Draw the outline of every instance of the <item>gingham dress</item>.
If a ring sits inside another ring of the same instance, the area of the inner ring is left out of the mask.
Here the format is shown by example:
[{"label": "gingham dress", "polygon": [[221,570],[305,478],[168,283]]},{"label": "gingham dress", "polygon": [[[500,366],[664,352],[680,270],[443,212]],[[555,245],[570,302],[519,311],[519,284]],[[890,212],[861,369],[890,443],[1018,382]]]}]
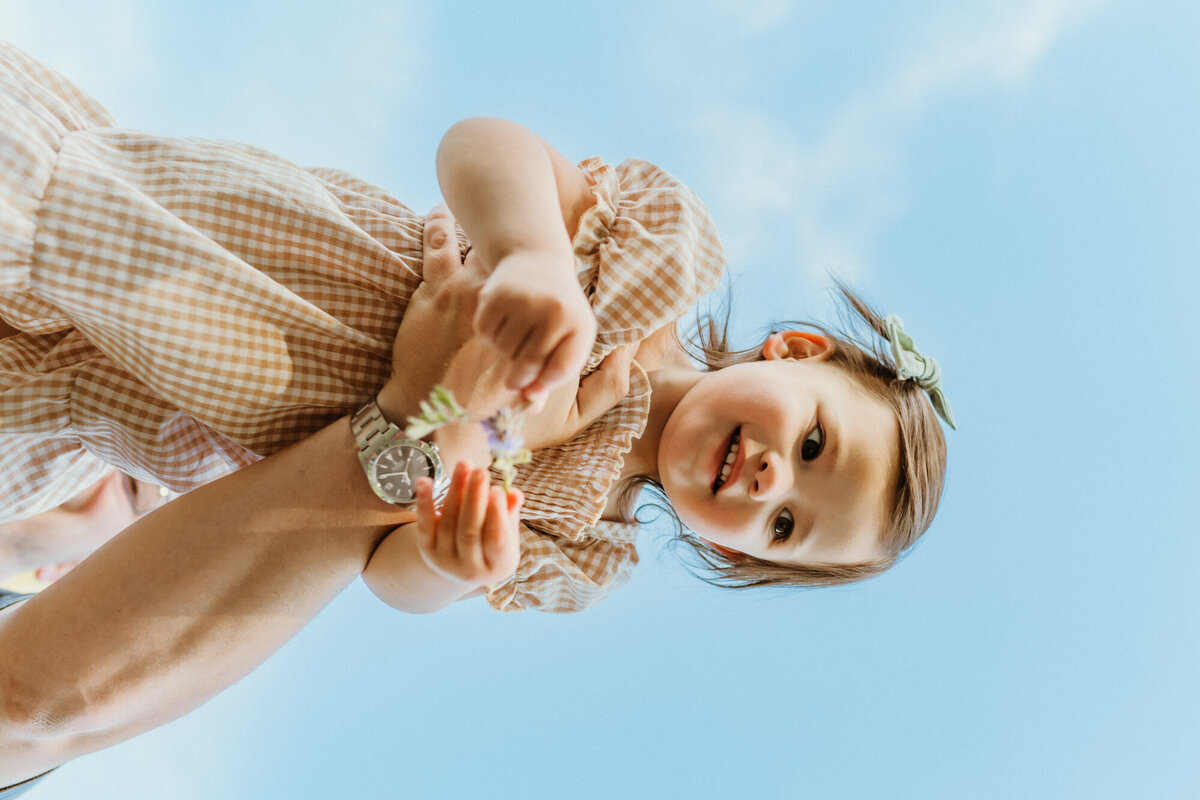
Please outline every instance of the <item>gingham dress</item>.
[{"label": "gingham dress", "polygon": [[[211,140],[171,138],[116,128],[105,109],[61,77],[9,45],[0,45],[0,316],[21,333],[0,341],[0,521],[25,517],[59,504],[110,466],[184,492],[276,451],[347,413],[376,392],[389,375],[391,343],[409,299],[421,279],[423,220],[386,192],[338,170],[304,169],[252,146]],[[615,168],[591,158],[580,165],[591,179],[596,204],[582,217],[574,243],[578,277],[593,305],[600,332],[587,371],[618,345],[638,341],[678,318],[718,281],[725,261],[706,209],[685,186],[654,165],[630,160]],[[630,395],[573,442],[538,453],[517,480],[526,495],[522,563],[513,579],[487,593],[492,605],[504,609],[576,610],[592,603],[624,578],[636,560],[631,526],[598,521],[626,453],[644,427],[650,396],[645,375],[635,368]]]}]

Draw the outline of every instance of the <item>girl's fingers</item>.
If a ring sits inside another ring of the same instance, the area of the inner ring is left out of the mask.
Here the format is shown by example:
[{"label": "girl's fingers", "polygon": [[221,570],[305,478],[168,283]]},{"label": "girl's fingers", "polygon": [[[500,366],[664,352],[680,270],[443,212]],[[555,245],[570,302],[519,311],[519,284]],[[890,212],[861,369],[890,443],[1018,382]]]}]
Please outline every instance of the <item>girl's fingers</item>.
[{"label": "girl's fingers", "polygon": [[[584,337],[573,332],[560,340],[555,347],[541,363],[539,373],[533,377],[538,389],[549,390],[561,383],[570,375],[573,367],[576,376],[586,360],[587,352],[582,348],[585,343]],[[591,346],[588,342],[587,349]]]},{"label": "girl's fingers", "polygon": [[518,542],[518,535],[516,529],[518,512],[523,502],[523,495],[517,490],[512,490],[507,494],[499,487],[493,487],[489,496],[488,515],[483,527],[483,551],[486,567],[496,581],[505,578],[516,568]]},{"label": "girl's fingers", "polygon": [[[522,320],[509,317],[504,319],[500,325],[495,328],[490,337],[494,347],[514,363],[510,371],[520,368],[522,360],[528,357],[523,353],[530,345],[534,331]],[[509,388],[520,388],[508,383]]]},{"label": "girl's fingers", "polygon": [[568,344],[572,334],[568,319],[557,314],[549,317],[527,319],[523,327],[523,336],[514,349],[504,348],[512,360],[505,383],[510,389],[538,391],[558,381],[545,381],[548,369],[553,373],[558,351]]},{"label": "girl's fingers", "polygon": [[505,328],[509,326],[511,320],[504,303],[495,301],[487,290],[486,282],[480,292],[472,323],[473,330],[486,339],[495,347],[499,348],[500,338],[504,333]]},{"label": "girl's fingers", "polygon": [[484,562],[489,572],[500,566],[503,556],[503,544],[506,520],[505,505],[503,490],[498,487],[493,487],[488,498],[488,511],[483,530],[483,550]]},{"label": "girl's fingers", "polygon": [[440,523],[439,523],[436,547],[439,558],[443,563],[451,563],[455,556],[455,533],[457,529],[461,503],[463,499],[465,478],[469,475],[469,468],[464,462],[458,462],[455,467],[447,494],[443,503]]},{"label": "girl's fingers", "polygon": [[470,473],[466,482],[466,489],[464,499],[457,522],[456,545],[457,555],[460,561],[473,565],[479,563],[480,536],[487,510],[489,479],[487,471],[483,469],[476,469]]},{"label": "girl's fingers", "polygon": [[523,506],[524,496],[520,489],[511,488],[506,497],[506,502],[508,511],[511,515],[515,513]]},{"label": "girl's fingers", "polygon": [[433,551],[438,523],[438,515],[433,502],[432,491],[432,481],[428,478],[419,478],[417,485],[417,501],[416,505],[418,540],[422,548],[428,552]]}]

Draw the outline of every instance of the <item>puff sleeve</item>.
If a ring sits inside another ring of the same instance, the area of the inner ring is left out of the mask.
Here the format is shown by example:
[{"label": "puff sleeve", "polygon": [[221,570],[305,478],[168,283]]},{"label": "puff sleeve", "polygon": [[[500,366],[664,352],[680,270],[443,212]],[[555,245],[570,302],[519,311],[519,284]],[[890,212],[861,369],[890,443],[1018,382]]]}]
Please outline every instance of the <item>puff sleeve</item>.
[{"label": "puff sleeve", "polygon": [[688,187],[664,170],[648,162],[630,159],[613,168],[595,157],[581,162],[580,167],[589,177],[595,204],[582,215],[573,244],[578,278],[591,301],[599,329],[597,347],[586,369],[590,372],[610,350],[622,344],[641,341],[665,325],[680,319],[703,295],[717,286],[726,264],[723,248],[707,208]]}]

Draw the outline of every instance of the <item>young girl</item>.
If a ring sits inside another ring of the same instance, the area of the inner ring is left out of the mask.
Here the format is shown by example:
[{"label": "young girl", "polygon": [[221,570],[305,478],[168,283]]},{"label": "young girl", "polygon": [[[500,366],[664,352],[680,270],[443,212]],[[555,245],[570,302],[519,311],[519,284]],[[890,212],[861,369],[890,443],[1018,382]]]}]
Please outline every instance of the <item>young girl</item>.
[{"label": "young girl", "polygon": [[[739,584],[843,581],[876,573],[928,526],[940,490],[945,448],[931,406],[914,380],[841,339],[802,331],[781,331],[762,344],[760,361],[700,374],[674,344],[674,323],[719,280],[724,258],[706,210],[688,189],[657,167],[634,160],[613,168],[593,158],[577,168],[524,129],[497,120],[474,120],[452,128],[438,154],[439,177],[484,281],[472,327],[500,356],[497,380],[556,413],[588,392],[578,380],[548,394],[571,373],[611,377],[629,369],[629,390],[598,419],[534,417],[531,429],[546,431],[533,461],[518,471],[523,507],[485,492],[481,474],[458,471],[441,522],[436,521],[430,485],[421,494],[422,523],[399,529],[378,550],[366,573],[373,590],[397,606],[425,611],[483,589],[497,609],[579,610],[611,591],[637,559],[631,531],[613,489],[638,477],[659,482],[685,524],[701,535],[704,558]],[[6,518],[22,518],[54,506],[112,466],[183,492],[284,447],[370,400],[395,366],[407,394],[377,398],[384,418],[401,424],[456,350],[448,383],[477,417],[495,409],[498,397],[478,377],[485,351],[405,312],[420,284],[423,220],[380,189],[333,170],[303,170],[254,148],[220,142],[174,139],[115,129],[103,109],[61,78],[10,47],[0,50],[5,171],[0,316],[17,332],[3,340],[0,463]],[[417,333],[390,346],[401,321]],[[445,446],[448,457],[478,446]]]},{"label": "young girl", "polygon": [[[709,370],[698,371],[674,337],[640,344],[629,383],[645,381],[651,390],[643,428],[635,433],[617,469],[603,475],[614,482],[599,508],[599,521],[587,523],[586,493],[536,517],[520,507],[522,497],[488,489],[487,471],[460,466],[439,513],[434,506],[432,480],[421,480],[417,521],[394,531],[375,552],[363,578],[382,599],[406,611],[429,611],[484,590],[495,607],[569,611],[585,608],[627,577],[637,559],[630,501],[637,485],[656,485],[681,523],[680,537],[691,546],[712,583],[733,587],[839,584],[864,579],[883,572],[932,523],[943,480],[946,450],[935,412],[953,425],[935,361],[921,356],[896,317],[881,318],[843,287],[845,300],[890,348],[889,354],[811,325],[771,333],[757,349],[731,353],[711,320],[703,353]],[[535,475],[541,458],[562,453],[551,447],[518,473]],[[477,377],[483,363],[457,370]],[[446,313],[437,322],[455,325],[454,313]]]}]

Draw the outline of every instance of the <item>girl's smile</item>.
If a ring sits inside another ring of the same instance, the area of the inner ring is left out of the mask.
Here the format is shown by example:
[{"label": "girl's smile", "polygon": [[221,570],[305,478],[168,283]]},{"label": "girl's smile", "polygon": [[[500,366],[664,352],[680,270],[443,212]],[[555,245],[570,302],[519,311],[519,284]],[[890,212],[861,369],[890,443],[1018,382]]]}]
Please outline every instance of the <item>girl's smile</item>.
[{"label": "girl's smile", "polygon": [[884,553],[879,537],[886,526],[897,469],[900,436],[894,414],[884,402],[867,393],[839,367],[826,362],[825,339],[788,331],[771,338],[763,351],[767,359],[703,374],[668,371],[651,375],[661,402],[673,403],[657,437],[657,476],[682,522],[704,539],[721,546],[777,563],[852,563],[876,559]]},{"label": "girl's smile", "polygon": [[740,426],[733,431],[723,447],[718,449],[716,456],[718,460],[716,468],[716,476],[713,481],[713,493],[715,494],[726,485],[736,482],[740,476],[745,462],[744,451],[740,446]]}]

